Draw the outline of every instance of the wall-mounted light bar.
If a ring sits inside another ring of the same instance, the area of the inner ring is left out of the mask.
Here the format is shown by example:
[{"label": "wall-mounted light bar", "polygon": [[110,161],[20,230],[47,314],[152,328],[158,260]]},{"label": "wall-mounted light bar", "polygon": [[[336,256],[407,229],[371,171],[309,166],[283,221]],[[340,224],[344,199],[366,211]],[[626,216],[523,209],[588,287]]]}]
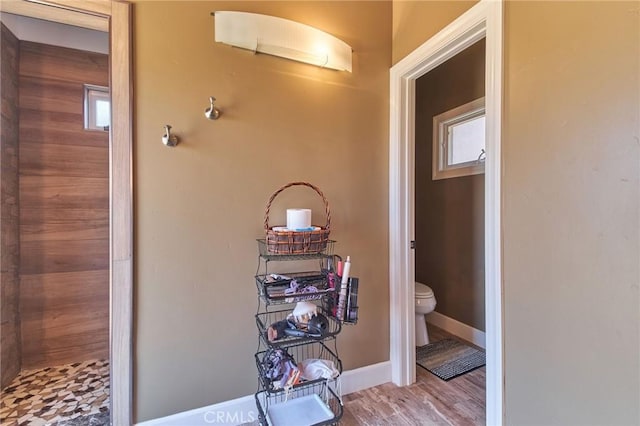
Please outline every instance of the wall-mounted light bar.
[{"label": "wall-mounted light bar", "polygon": [[286,19],[265,15],[244,12],[226,11],[216,11],[214,15],[215,19],[215,41],[256,52],[263,53],[336,70],[352,71],[352,49],[348,44],[333,36],[313,27]]}]

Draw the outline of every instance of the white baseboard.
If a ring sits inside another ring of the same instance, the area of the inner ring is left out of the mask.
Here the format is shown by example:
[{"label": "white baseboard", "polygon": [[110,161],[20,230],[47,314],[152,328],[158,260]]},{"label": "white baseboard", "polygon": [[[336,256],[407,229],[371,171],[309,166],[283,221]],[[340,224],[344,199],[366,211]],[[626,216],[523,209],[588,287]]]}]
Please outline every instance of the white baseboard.
[{"label": "white baseboard", "polygon": [[391,381],[391,361],[386,361],[380,363],[374,364],[343,372],[341,379],[342,396],[362,390],[377,386]]},{"label": "white baseboard", "polygon": [[151,420],[138,423],[135,426],[207,426],[211,425],[220,426],[232,426],[257,420],[258,416],[254,395],[248,395],[239,398],[204,407],[198,408]]},{"label": "white baseboard", "polygon": [[[253,394],[246,396],[212,405],[183,412],[160,418],[138,423],[137,426],[207,426],[211,425],[220,426],[232,426],[257,420],[258,415]],[[389,360],[381,363],[374,364],[343,372],[341,379],[342,396],[382,384],[391,381],[391,364]]]},{"label": "white baseboard", "polygon": [[426,315],[426,321],[458,337],[484,349],[486,348],[485,339],[485,332],[481,331],[461,322],[434,311]]}]

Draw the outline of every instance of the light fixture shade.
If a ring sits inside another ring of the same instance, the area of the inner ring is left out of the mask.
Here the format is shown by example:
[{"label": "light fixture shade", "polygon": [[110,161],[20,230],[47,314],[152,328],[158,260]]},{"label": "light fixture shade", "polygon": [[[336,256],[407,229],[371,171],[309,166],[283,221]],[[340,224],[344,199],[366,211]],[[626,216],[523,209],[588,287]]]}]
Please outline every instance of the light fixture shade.
[{"label": "light fixture shade", "polygon": [[338,38],[310,26],[282,18],[265,15],[244,12],[228,11],[215,11],[215,41],[246,49],[332,69],[352,72],[352,50],[350,46]]}]

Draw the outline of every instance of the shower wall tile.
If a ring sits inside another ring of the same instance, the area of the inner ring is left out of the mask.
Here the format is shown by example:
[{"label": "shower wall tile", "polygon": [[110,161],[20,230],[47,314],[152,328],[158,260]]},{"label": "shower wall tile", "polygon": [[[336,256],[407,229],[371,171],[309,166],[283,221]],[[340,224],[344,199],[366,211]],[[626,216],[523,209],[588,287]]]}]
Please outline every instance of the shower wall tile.
[{"label": "shower wall tile", "polygon": [[1,322],[0,331],[0,362],[1,368],[0,387],[4,388],[21,369],[21,359],[19,305],[19,279],[18,275],[19,255],[19,219],[18,174],[18,137],[19,129],[18,91],[19,43],[16,37],[0,22],[0,99],[2,107],[0,123],[0,204],[0,309]]},{"label": "shower wall tile", "polygon": [[83,104],[84,84],[108,86],[108,55],[21,41],[19,102],[20,106],[20,246],[23,254],[20,258],[20,304],[23,368],[34,369],[108,356],[109,304],[109,151],[108,132],[84,130]]}]

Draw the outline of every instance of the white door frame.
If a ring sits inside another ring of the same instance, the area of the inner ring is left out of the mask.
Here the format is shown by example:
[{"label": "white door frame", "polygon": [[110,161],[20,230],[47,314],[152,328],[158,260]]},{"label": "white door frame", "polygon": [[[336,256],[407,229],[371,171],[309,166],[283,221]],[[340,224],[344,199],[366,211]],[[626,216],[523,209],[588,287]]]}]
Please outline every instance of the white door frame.
[{"label": "white door frame", "polygon": [[133,210],[132,150],[133,130],[132,14],[131,4],[123,0],[22,0],[2,3],[2,10],[10,13],[103,31],[109,31],[110,50],[109,65],[111,101],[110,160],[110,213],[110,409],[111,425],[129,425],[133,423]]},{"label": "white door frame", "polygon": [[414,200],[415,82],[418,78],[481,39],[486,37],[486,75],[485,79],[486,127],[485,196],[485,300],[486,334],[486,423],[490,425],[503,425],[504,413],[502,331],[503,327],[501,209],[501,142],[503,2],[499,0],[482,0],[391,68],[390,77],[389,224],[390,316],[390,359],[392,367],[392,380],[396,385],[405,386],[415,382],[415,342],[414,301],[415,259],[411,244],[414,239]]}]

